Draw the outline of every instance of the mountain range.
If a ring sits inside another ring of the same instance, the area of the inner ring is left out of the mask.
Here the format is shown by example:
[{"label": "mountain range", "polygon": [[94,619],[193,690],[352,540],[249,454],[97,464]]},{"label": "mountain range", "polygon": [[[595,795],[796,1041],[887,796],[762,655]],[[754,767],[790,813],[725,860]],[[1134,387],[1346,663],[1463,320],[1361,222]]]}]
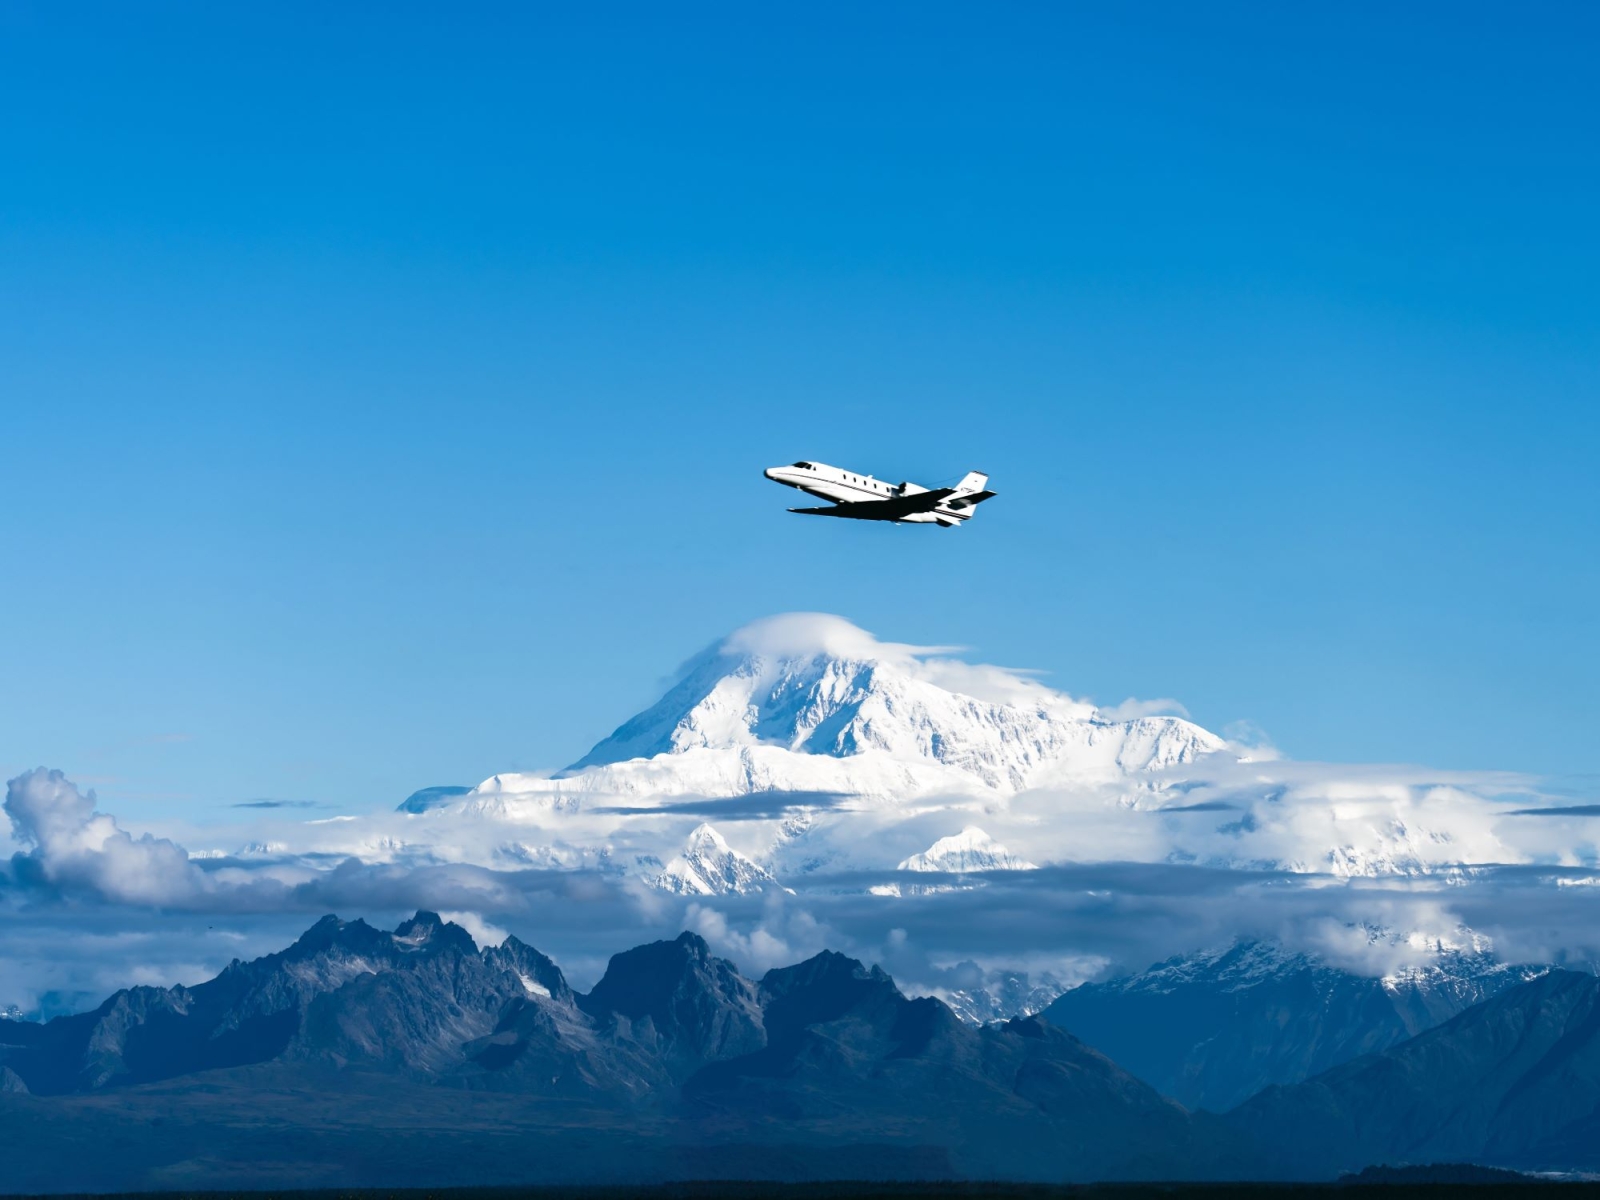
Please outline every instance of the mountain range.
[{"label": "mountain range", "polygon": [[1268,1088],[1229,1115],[1230,1125],[1261,1142],[1279,1146],[1313,1175],[1373,1162],[1473,1161],[1524,1167],[1592,1171],[1600,1167],[1600,980],[1590,974],[1554,969],[1469,1008],[1444,1023],[1379,1054],[1366,1055],[1297,1084]]},{"label": "mountain range", "polygon": [[[195,988],[127,988],[91,1011],[45,1023],[0,1021],[0,1125],[34,1132],[0,1160],[0,1190],[141,1187],[170,1177],[176,1161],[196,1180],[226,1178],[195,1162],[194,1137],[227,1144],[237,1161],[309,1182],[462,1181],[458,1164],[429,1162],[389,1139],[396,1105],[459,1134],[465,1147],[502,1121],[544,1149],[495,1166],[506,1181],[627,1176],[614,1159],[586,1160],[566,1142],[602,1131],[616,1153],[655,1176],[686,1146],[744,1146],[728,1160],[749,1174],[752,1145],[835,1147],[864,1161],[865,1146],[893,1173],[1032,1178],[1167,1177],[1178,1171],[1233,1175],[1246,1167],[1245,1140],[1210,1115],[1189,1113],[1063,1031],[1036,1017],[975,1028],[934,998],[909,999],[883,971],[830,951],[750,981],[691,933],[617,954],[589,993],[575,993],[555,963],[515,938],[481,951],[461,927],[421,911],[392,932],[327,916],[284,951],[229,968]],[[257,1105],[254,1127],[241,1131],[213,1101]],[[377,1143],[395,1157],[374,1176],[328,1162],[364,1164]],[[107,1140],[120,1148],[112,1161],[68,1149]],[[140,1142],[131,1131],[155,1111],[163,1116],[156,1137]],[[350,1104],[336,1124],[326,1125],[330,1096]],[[267,1132],[294,1149],[271,1151]]]},{"label": "mountain range", "polygon": [[[692,932],[617,954],[588,993],[574,992],[557,963],[514,937],[481,950],[464,928],[422,911],[390,932],[326,916],[284,951],[230,967],[196,987],[124,989],[91,1011],[42,1023],[0,1020],[0,1124],[16,1135],[0,1164],[0,1190],[101,1190],[171,1186],[460,1184],[716,1177],[813,1177],[1086,1179],[1325,1177],[1376,1162],[1455,1160],[1551,1169],[1600,1165],[1600,982],[1588,974],[1478,972],[1488,997],[1431,1028],[1289,1083],[1271,1085],[1221,1116],[1182,1105],[1074,1035],[1072,1006],[1058,1002],[1045,1014],[975,1027],[934,997],[908,998],[882,970],[830,951],[749,980]],[[1243,995],[1238,1012],[1213,1021],[1230,1047],[1247,1022],[1298,1026],[1310,1039],[1270,1068],[1285,1077],[1391,1038],[1391,1017],[1319,967],[1255,944],[1160,967],[1102,989],[1087,1015],[1107,996],[1178,996],[1204,1014],[1204,996]],[[1398,997],[1387,1010],[1421,1021],[1445,987]],[[1167,1010],[1135,1002],[1128,1015],[1156,1038]]]},{"label": "mountain range", "polygon": [[1043,1010],[1046,1019],[1067,1028],[1153,1086],[1192,1109],[1226,1111],[1271,1085],[1298,1082],[1363,1054],[1384,1051],[1517,984],[1540,976],[1545,967],[1505,965],[1482,948],[1446,946],[1429,963],[1381,977],[1360,976],[1303,953],[1249,939],[1215,950],[1173,958],[1136,973],[1067,990]]}]

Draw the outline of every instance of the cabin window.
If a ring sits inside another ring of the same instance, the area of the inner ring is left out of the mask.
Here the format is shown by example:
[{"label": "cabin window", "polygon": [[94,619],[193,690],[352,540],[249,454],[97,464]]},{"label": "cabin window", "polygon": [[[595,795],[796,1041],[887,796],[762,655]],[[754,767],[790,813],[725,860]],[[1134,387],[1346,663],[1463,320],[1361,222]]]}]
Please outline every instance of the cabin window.
[{"label": "cabin window", "polygon": [[804,469],[812,469],[812,464],[803,461],[801,462],[797,462],[793,464],[794,467]]}]

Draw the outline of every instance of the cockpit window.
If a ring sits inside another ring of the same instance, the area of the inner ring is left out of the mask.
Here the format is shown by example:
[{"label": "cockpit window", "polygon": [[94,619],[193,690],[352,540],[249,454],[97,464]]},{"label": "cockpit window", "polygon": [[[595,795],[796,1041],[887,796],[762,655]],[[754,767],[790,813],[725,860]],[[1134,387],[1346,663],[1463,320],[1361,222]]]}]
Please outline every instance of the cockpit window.
[{"label": "cockpit window", "polygon": [[793,464],[794,467],[805,469],[812,469],[812,463],[801,461]]}]

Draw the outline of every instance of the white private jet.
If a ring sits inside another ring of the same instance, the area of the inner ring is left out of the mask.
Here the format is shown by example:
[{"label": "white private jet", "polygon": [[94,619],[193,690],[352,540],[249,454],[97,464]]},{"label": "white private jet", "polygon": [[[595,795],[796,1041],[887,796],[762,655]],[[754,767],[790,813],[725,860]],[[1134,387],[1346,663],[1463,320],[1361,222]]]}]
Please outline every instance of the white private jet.
[{"label": "white private jet", "polygon": [[947,528],[957,526],[970,518],[976,505],[997,494],[987,489],[988,476],[978,472],[969,472],[955,486],[929,489],[910,482],[893,485],[822,463],[803,461],[767,469],[764,474],[769,479],[834,503],[826,507],[795,508],[788,511],[804,514],[903,523],[934,523]]}]

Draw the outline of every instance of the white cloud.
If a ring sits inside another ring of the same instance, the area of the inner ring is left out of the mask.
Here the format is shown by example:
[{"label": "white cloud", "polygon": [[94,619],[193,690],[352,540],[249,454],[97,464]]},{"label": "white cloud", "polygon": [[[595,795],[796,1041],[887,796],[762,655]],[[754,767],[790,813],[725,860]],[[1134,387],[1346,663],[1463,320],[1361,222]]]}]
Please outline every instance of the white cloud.
[{"label": "white cloud", "polygon": [[467,911],[448,911],[439,913],[442,920],[458,925],[467,931],[480,949],[484,949],[501,945],[510,935],[509,931],[486,922],[479,914]]},{"label": "white cloud", "polygon": [[1222,732],[1230,747],[1235,753],[1255,761],[1270,761],[1280,757],[1280,753],[1265,730],[1257,723],[1249,719],[1240,719],[1224,724]]},{"label": "white cloud", "polygon": [[958,646],[921,646],[883,641],[843,618],[825,613],[788,613],[756,621],[731,634],[718,648],[723,655],[752,655],[768,659],[805,658],[822,654],[854,661],[891,664],[924,681],[990,703],[1022,705],[1049,704],[1057,708],[1077,704],[1083,717],[1093,714],[1093,705],[1076,701],[1039,683],[1032,671],[969,663],[953,656],[965,649]]},{"label": "white cloud", "polygon": [[87,891],[109,900],[138,904],[160,904],[187,899],[207,889],[209,881],[180,845],[145,834],[137,839],[119,827],[112,816],[97,812],[94,792],[82,793],[60,771],[39,768],[9,780],[4,809],[10,819],[14,839],[31,850],[23,858],[48,884],[65,891]]},{"label": "white cloud", "polygon": [[754,655],[771,658],[801,658],[814,655],[826,655],[858,661],[880,661],[907,662],[931,656],[946,656],[960,651],[962,647],[924,647],[880,641],[873,635],[841,617],[820,612],[796,612],[777,615],[752,622],[727,637],[721,647],[723,653],[733,655]]},{"label": "white cloud", "polygon": [[1160,698],[1149,700],[1140,700],[1130,697],[1117,705],[1099,708],[1099,714],[1103,719],[1111,721],[1127,721],[1149,716],[1174,715],[1186,718],[1190,715],[1186,707],[1179,702],[1169,698]]},{"label": "white cloud", "polygon": [[775,967],[786,966],[812,956],[824,949],[849,950],[854,948],[853,938],[823,925],[809,908],[795,904],[780,892],[767,895],[758,919],[743,925],[731,921],[727,913],[703,901],[691,902],[684,915],[684,927],[700,934],[715,951],[734,960],[755,978]]}]

